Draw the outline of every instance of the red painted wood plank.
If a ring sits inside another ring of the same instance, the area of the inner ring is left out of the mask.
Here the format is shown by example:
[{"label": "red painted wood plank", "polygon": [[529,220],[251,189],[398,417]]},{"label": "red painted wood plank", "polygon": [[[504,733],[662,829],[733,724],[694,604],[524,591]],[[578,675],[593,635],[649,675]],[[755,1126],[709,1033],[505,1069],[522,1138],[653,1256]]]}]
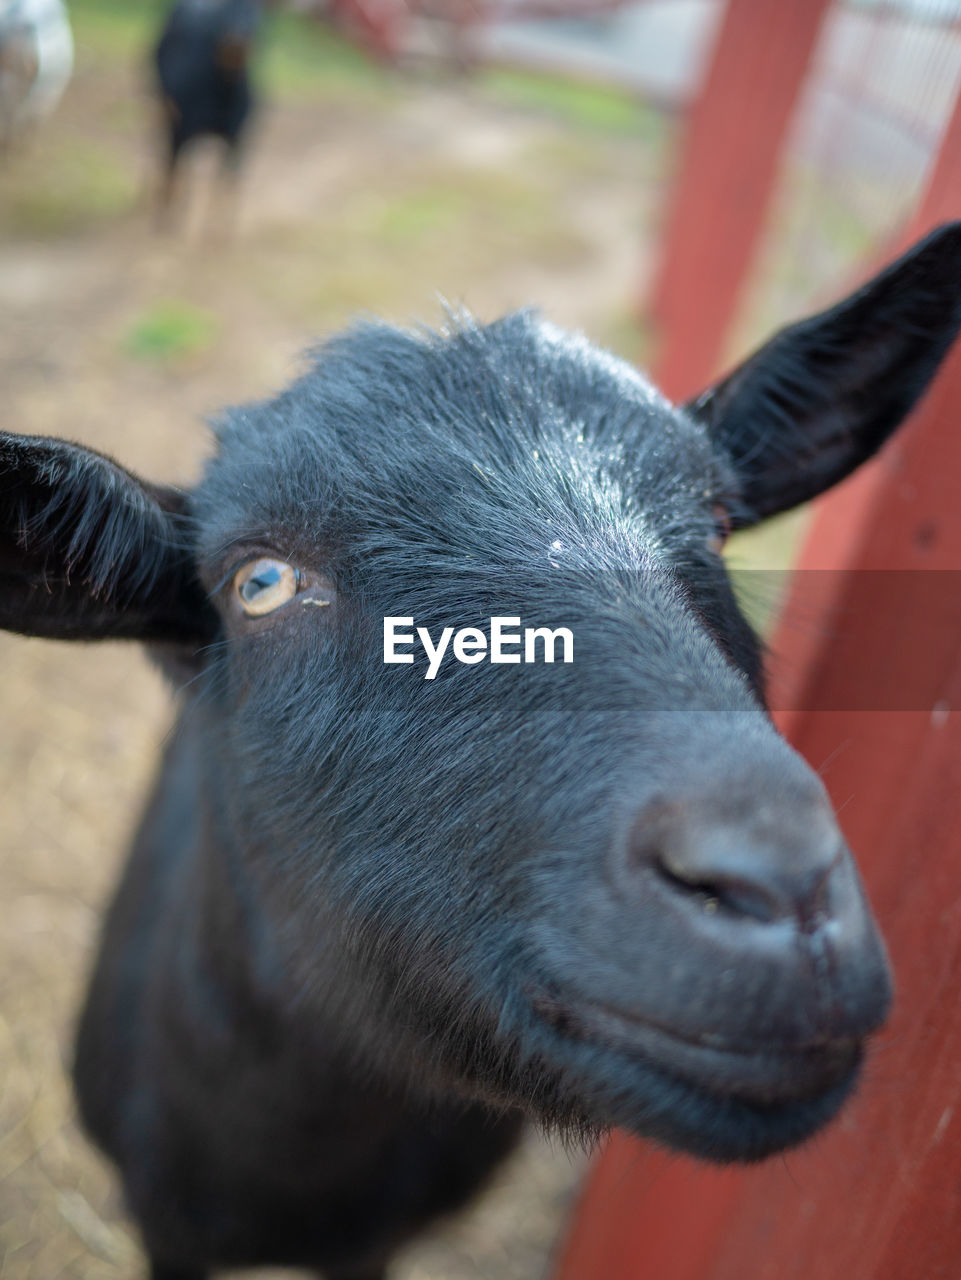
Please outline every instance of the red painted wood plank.
[{"label": "red painted wood plank", "polygon": [[651,308],[660,329],[662,354],[656,369],[658,385],[670,396],[680,398],[698,391],[716,370],[725,333],[755,251],[773,190],[785,136],[830,0],[796,0],[776,5],[767,0],[730,0],[709,72],[691,117],[681,155],[680,170],[667,219],[667,237]]}]

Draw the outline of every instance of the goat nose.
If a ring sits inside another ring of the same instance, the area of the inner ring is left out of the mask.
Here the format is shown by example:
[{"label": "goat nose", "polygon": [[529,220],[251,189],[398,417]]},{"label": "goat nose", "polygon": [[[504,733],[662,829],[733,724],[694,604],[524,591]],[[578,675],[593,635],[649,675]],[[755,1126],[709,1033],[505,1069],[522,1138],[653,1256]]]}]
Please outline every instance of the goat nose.
[{"label": "goat nose", "polygon": [[790,918],[806,924],[828,911],[830,873],[845,857],[845,844],[826,804],[814,802],[792,812],[775,814],[760,807],[737,806],[741,813],[730,813],[730,806],[675,803],[646,806],[633,825],[628,842],[628,862],[633,871],[653,871],[675,897],[683,897],[703,911],[718,912],[766,923]]}]

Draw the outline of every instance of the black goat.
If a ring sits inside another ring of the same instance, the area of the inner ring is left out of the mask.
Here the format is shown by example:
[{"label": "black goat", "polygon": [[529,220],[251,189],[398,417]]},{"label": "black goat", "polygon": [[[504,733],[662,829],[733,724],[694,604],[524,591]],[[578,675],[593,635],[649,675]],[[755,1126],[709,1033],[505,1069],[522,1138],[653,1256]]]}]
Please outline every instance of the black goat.
[{"label": "black goat", "polygon": [[[751,1161],[803,1141],[834,1116],[856,1082],[865,1039],[885,1018],[891,993],[884,951],[820,780],[776,733],[763,707],[760,649],[736,606],[717,545],[727,525],[747,525],[826,490],[875,452],[922,393],[961,323],[961,223],[939,231],[839,307],[784,331],[725,381],[690,405],[675,409],[628,366],[524,313],[485,327],[462,320],[443,336],[365,325],[327,343],[308,374],[275,400],[227,414],[208,473],[192,493],[145,484],[102,455],[59,440],[0,435],[0,626],[43,637],[144,639],[187,683],[183,709],[107,924],[79,1034],[75,1078],[85,1125],[118,1165],[157,1280],[200,1280],[210,1268],[268,1263],[318,1267],[335,1280],[374,1280],[402,1241],[468,1197],[513,1145],[524,1117],[580,1135],[616,1125],[714,1161]],[[572,651],[543,662],[552,632],[570,632]],[[521,661],[520,622],[535,628],[534,661]],[[416,643],[442,653],[431,680]],[[444,628],[460,628],[452,654],[441,649]]]},{"label": "black goat", "polygon": [[161,199],[162,212],[168,209],[174,196],[180,158],[184,148],[197,137],[212,136],[224,142],[227,172],[234,173],[239,163],[243,136],[254,101],[250,73],[250,58],[261,23],[261,5],[255,0],[178,0],[168,15],[154,55],[165,137],[165,153]]}]

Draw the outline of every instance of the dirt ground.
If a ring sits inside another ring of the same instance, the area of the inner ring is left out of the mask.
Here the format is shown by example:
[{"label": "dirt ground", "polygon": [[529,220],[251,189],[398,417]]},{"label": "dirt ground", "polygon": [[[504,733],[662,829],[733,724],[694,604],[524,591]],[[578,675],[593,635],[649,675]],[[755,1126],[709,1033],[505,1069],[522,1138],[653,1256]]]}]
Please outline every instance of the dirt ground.
[{"label": "dirt ground", "polygon": [[[188,216],[175,234],[157,236],[143,198],[150,170],[149,112],[140,92],[135,33],[82,23],[78,5],[78,71],[59,112],[0,171],[0,359],[5,425],[23,432],[61,434],[95,446],[154,479],[189,483],[209,448],[204,418],[222,404],[268,393],[289,379],[305,346],[364,310],[403,320],[438,320],[440,293],[486,317],[529,302],[633,356],[642,338],[629,321],[658,207],[666,126],[643,114],[632,124],[592,124],[485,82],[366,73],[314,90],[300,58],[297,76],[275,88],[262,116],[236,205],[211,201],[212,164],[201,161],[191,186]],[[4,1280],[117,1280],[138,1274],[138,1252],[109,1170],[77,1131],[67,1080],[72,1024],[100,917],[172,715],[172,698],[134,645],[58,645],[0,635],[0,1277]],[[397,1266],[397,1280],[530,1280],[543,1275],[582,1164],[534,1138],[476,1210],[409,1253]]]}]

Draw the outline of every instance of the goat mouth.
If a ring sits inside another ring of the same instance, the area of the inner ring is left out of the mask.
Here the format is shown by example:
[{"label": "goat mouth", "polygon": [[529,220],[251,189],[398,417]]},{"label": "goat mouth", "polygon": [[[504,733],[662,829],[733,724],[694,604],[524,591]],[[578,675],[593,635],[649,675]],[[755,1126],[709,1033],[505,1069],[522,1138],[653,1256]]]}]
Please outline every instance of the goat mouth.
[{"label": "goat mouth", "polygon": [[537,1016],[565,1039],[636,1061],[709,1101],[734,1102],[774,1114],[792,1106],[816,1102],[839,1092],[846,1094],[854,1081],[864,1050],[861,1039],[846,1037],[824,1038],[802,1044],[732,1042],[711,1032],[692,1036],[605,1005],[570,1004],[542,991],[530,1001]]}]

